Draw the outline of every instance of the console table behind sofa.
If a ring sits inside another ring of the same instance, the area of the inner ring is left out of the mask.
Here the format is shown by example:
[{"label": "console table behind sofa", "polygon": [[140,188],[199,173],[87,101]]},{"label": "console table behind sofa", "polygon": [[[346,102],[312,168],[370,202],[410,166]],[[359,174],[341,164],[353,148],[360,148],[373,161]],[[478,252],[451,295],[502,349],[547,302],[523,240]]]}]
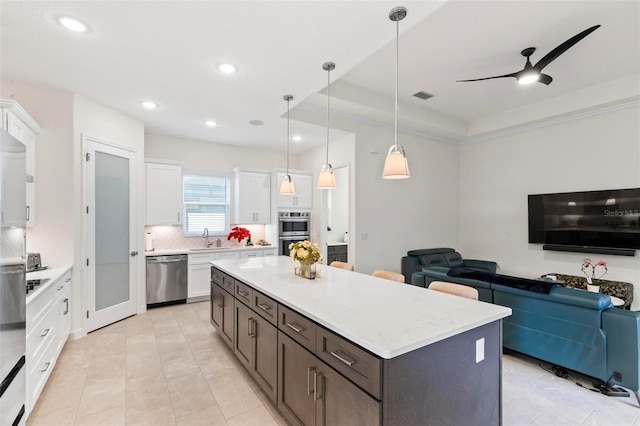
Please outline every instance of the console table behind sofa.
[{"label": "console table behind sofa", "polygon": [[[622,299],[625,303],[620,308],[629,310],[633,300],[633,286],[631,283],[605,280],[598,280],[604,282],[600,286],[600,293],[606,294],[612,296]],[[586,290],[586,281],[585,277],[552,273],[541,276],[554,275],[557,277],[558,282],[564,283],[566,287],[581,289]]]}]

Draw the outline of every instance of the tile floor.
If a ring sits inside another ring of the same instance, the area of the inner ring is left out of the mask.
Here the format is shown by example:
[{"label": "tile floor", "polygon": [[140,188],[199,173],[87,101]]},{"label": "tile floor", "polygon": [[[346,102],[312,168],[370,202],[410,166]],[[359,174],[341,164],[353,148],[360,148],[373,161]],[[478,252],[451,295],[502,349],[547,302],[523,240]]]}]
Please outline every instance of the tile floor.
[{"label": "tile floor", "polygon": [[[49,425],[155,425],[248,425],[255,426],[286,425],[285,421],[247,374],[224,343],[219,339],[209,322],[209,303],[204,302],[153,309],[99,330],[78,341],[67,343],[49,380],[27,422],[28,426]],[[640,411],[635,398],[611,398],[580,388],[573,383],[544,372],[536,362],[527,358],[505,355],[503,365],[503,425],[640,425]]]}]

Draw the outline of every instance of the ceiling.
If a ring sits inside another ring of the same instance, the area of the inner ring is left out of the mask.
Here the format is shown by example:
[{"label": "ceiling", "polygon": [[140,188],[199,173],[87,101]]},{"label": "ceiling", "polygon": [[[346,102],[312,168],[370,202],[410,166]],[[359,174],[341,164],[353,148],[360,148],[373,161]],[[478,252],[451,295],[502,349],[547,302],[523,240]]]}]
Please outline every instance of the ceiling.
[{"label": "ceiling", "polygon": [[[392,124],[395,68],[395,24],[388,19],[390,9],[401,4],[409,9],[407,18],[400,23],[399,103],[401,117],[418,124],[422,121],[447,123],[450,131],[464,137],[472,123],[512,110],[524,108],[624,77],[640,75],[640,1],[407,1],[403,2],[371,1],[46,1],[0,1],[0,70],[2,78],[53,87],[85,96],[144,122],[147,133],[278,150],[286,150],[286,103],[281,96],[292,93],[291,107],[313,109],[320,115],[325,114],[327,74],[321,67],[326,60],[337,63],[331,74],[331,111]],[[520,87],[513,78],[464,83],[455,80],[487,77],[521,70],[525,61],[519,52],[526,47],[536,47],[533,63],[568,38],[595,24],[603,25],[544,69],[555,80],[548,86],[537,83]],[[291,135],[301,135],[303,141],[291,144],[292,152],[303,152],[326,141],[326,127],[292,120]],[[89,33],[70,33],[55,22],[60,15],[70,15],[89,25]],[[224,61],[234,64],[239,71],[228,76],[215,69]],[[420,89],[436,96],[424,102],[411,96]],[[158,103],[157,110],[143,110],[140,101],[149,99]],[[331,129],[331,140],[345,135],[342,131]],[[219,123],[211,129],[203,124],[209,118]],[[262,120],[262,126],[249,125],[249,120]],[[634,86],[629,95],[640,93]]]}]

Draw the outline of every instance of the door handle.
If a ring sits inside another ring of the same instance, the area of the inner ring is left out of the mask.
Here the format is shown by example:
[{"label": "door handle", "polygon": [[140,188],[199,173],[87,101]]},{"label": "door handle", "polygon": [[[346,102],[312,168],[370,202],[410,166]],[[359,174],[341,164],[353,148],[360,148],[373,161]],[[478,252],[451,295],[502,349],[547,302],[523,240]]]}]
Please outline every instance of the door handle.
[{"label": "door handle", "polygon": [[132,257],[135,256],[139,255],[138,254],[138,251],[131,251],[130,254]]},{"label": "door handle", "polygon": [[64,300],[66,307],[65,311],[62,313],[65,315],[67,315],[69,311],[69,300],[70,299],[66,298]]},{"label": "door handle", "polygon": [[313,392],[311,389],[311,375],[312,371],[315,377],[315,367],[308,367],[307,376],[307,393],[309,396]]}]

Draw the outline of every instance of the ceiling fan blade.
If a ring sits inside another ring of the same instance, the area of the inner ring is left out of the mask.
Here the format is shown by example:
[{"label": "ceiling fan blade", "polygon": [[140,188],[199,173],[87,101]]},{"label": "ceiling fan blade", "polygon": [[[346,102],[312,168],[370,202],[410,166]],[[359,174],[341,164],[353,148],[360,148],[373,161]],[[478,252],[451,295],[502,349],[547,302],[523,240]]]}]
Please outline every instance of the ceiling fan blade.
[{"label": "ceiling fan blade", "polygon": [[534,68],[540,71],[550,63],[577,43],[592,32],[599,28],[601,25],[596,25],[591,27],[572,37],[555,48],[546,55],[535,64]]},{"label": "ceiling fan blade", "polygon": [[492,79],[500,78],[515,77],[517,76],[518,72],[514,72],[516,73],[512,73],[504,75],[490,77],[484,78],[475,79],[463,80],[457,80],[457,82],[469,82],[485,80]]},{"label": "ceiling fan blade", "polygon": [[553,78],[550,76],[546,74],[540,74],[538,81],[538,82],[548,85],[553,81]]}]

